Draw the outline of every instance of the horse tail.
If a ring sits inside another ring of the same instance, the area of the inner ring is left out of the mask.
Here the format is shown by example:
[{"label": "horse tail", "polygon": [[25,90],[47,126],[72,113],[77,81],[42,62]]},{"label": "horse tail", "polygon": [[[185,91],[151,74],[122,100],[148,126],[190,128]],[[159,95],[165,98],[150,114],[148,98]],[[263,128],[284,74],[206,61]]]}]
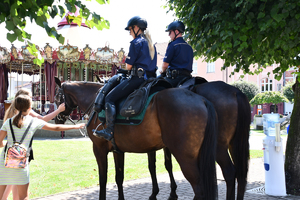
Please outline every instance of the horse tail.
[{"label": "horse tail", "polygon": [[249,137],[251,118],[251,112],[249,102],[246,96],[239,90],[236,95],[238,106],[238,113],[236,129],[233,140],[229,143],[231,143],[231,153],[232,157],[236,170],[236,176],[238,183],[238,196],[244,194],[247,182],[247,178],[249,159]]},{"label": "horse tail", "polygon": [[216,112],[212,103],[206,99],[205,99],[204,103],[205,103],[208,113],[208,118],[205,133],[204,139],[200,150],[199,166],[200,170],[200,175],[202,183],[202,187],[203,191],[204,199],[207,199],[212,200],[217,199],[218,195],[217,187],[216,170],[215,158],[216,158],[217,131],[217,121]]}]

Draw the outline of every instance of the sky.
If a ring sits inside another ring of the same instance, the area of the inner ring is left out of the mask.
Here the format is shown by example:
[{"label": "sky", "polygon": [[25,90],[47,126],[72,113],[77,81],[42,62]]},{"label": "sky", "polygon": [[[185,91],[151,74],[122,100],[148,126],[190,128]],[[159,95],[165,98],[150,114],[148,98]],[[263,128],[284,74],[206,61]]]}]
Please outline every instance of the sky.
[{"label": "sky", "polygon": [[[170,39],[168,35],[165,31],[166,27],[176,18],[172,13],[167,13],[168,10],[162,7],[166,4],[166,0],[110,0],[110,4],[100,5],[94,0],[90,1],[83,1],[91,11],[94,11],[102,17],[110,22],[110,29],[104,29],[100,32],[95,28],[82,33],[77,39],[83,44],[88,44],[93,49],[103,47],[107,45],[116,51],[119,51],[122,47],[128,53],[130,42],[133,39],[125,29],[127,25],[128,20],[134,16],[139,16],[146,19],[148,23],[148,29],[152,37],[153,43],[168,42]],[[48,37],[45,30],[34,23],[28,23],[26,31],[32,34],[32,41],[41,47],[44,47],[48,41],[52,47],[57,47],[61,45],[54,39]],[[5,28],[5,23],[0,24],[0,45],[10,50],[11,44],[6,38],[7,31]],[[49,25],[57,28],[57,24],[61,21],[61,18],[57,17],[49,21]],[[25,44],[21,42],[14,42],[14,45],[18,48]],[[79,48],[82,49],[85,45]]]}]

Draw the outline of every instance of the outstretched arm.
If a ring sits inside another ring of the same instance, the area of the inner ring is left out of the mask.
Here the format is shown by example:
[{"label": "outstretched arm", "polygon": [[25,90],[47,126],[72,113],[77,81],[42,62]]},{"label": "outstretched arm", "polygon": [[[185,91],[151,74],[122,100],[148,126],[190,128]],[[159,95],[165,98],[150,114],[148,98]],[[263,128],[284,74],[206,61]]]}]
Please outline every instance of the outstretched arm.
[{"label": "outstretched arm", "polygon": [[65,104],[63,103],[64,104],[60,104],[58,108],[58,109],[53,112],[48,114],[49,115],[42,116],[32,110],[30,111],[30,115],[33,117],[35,117],[39,119],[43,119],[42,120],[47,122],[54,118],[57,115],[61,112],[63,112],[65,109]]},{"label": "outstretched arm", "polygon": [[6,137],[7,133],[6,131],[2,130],[0,130],[0,148],[5,146],[6,142],[4,142],[4,138]]},{"label": "outstretched arm", "polygon": [[43,130],[58,131],[64,131],[74,129],[78,129],[86,127],[84,123],[73,125],[56,124],[47,123],[43,126],[42,130],[43,128]]}]

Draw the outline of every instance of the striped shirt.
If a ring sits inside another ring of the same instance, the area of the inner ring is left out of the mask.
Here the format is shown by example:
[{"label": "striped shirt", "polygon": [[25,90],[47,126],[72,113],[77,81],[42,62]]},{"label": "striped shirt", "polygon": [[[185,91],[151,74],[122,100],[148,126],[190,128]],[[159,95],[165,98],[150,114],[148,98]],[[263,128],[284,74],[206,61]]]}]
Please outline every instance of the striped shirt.
[{"label": "striped shirt", "polygon": [[[23,185],[29,183],[29,165],[28,165],[24,168],[18,169],[10,168],[6,168],[4,165],[4,148],[1,148],[0,161],[0,185]],[[41,129],[46,123],[46,122],[40,119],[36,118],[34,118],[31,126],[22,144],[28,148],[32,137],[37,129]],[[17,126],[12,125],[14,132],[15,138],[18,143],[21,139],[32,118],[30,115],[28,115],[24,117],[23,125],[21,128],[15,127]],[[7,143],[8,147],[12,145],[13,141],[8,118],[0,129],[7,132]],[[12,117],[12,122],[14,118],[15,117]]]}]

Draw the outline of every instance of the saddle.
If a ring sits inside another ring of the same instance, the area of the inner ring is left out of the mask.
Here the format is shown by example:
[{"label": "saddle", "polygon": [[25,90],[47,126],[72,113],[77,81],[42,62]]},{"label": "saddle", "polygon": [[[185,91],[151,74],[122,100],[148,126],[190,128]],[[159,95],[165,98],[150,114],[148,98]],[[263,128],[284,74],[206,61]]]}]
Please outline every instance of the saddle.
[{"label": "saddle", "polygon": [[[144,117],[147,108],[151,100],[156,93],[160,91],[168,88],[172,88],[172,85],[164,79],[151,78],[146,81],[137,89],[133,92],[127,97],[117,102],[116,101],[116,106],[117,114],[115,123],[125,125],[139,125],[142,121]],[[99,121],[105,121],[105,111],[103,109],[98,115]]]},{"label": "saddle", "polygon": [[177,87],[180,88],[191,90],[193,90],[193,88],[197,85],[208,82],[205,78],[201,77],[187,77],[185,78],[181,81],[178,83]]}]

